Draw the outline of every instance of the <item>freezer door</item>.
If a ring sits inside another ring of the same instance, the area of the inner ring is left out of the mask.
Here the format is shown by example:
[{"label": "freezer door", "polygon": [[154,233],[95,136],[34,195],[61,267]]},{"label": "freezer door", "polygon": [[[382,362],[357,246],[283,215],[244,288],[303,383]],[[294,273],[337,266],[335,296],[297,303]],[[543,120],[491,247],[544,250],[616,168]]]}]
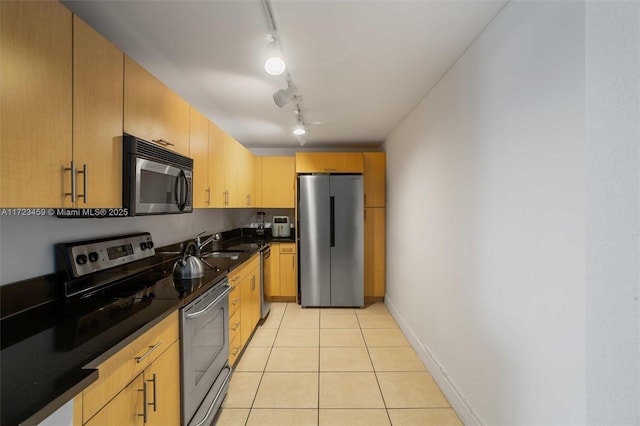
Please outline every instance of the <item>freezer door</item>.
[{"label": "freezer door", "polygon": [[330,209],[329,186],[329,175],[304,175],[299,177],[298,188],[299,194],[298,209],[299,231],[299,270],[301,301],[302,307],[317,306],[330,306],[331,302],[330,289],[331,270],[330,257]]},{"label": "freezer door", "polygon": [[364,214],[363,179],[361,175],[332,175],[330,179],[330,199],[331,209],[333,213],[330,225],[331,243],[331,306],[355,306],[362,307],[364,303]]}]

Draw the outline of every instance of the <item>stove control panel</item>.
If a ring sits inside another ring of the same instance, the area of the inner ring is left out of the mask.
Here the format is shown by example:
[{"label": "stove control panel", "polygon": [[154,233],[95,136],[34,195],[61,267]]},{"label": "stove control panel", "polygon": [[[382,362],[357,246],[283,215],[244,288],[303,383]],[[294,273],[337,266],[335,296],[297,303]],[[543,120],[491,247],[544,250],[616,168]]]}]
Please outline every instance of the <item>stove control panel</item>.
[{"label": "stove control panel", "polygon": [[58,255],[65,259],[65,268],[69,270],[73,277],[80,277],[92,273],[119,266],[155,255],[154,245],[150,233],[140,233],[100,239],[78,241],[76,242],[57,244]]}]

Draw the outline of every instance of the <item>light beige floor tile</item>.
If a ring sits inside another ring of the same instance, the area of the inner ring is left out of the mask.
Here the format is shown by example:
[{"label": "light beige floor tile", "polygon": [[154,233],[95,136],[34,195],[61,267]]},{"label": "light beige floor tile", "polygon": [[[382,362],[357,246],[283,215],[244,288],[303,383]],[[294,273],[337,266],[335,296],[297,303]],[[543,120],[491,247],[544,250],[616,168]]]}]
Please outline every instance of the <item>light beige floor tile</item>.
[{"label": "light beige floor tile", "polygon": [[320,375],[320,408],[384,408],[385,406],[376,379],[375,374],[363,372],[355,373],[328,373],[322,372]]},{"label": "light beige floor tile", "polygon": [[320,319],[320,328],[360,328],[359,323],[356,315],[340,314],[328,314],[322,313]]},{"label": "light beige floor tile", "polygon": [[271,302],[270,309],[271,313],[275,312],[284,313],[285,310],[288,304],[284,302]]},{"label": "light beige floor tile", "polygon": [[370,360],[368,350],[364,347],[320,347],[320,371],[349,371],[353,372],[358,371],[374,371]]},{"label": "light beige floor tile", "polygon": [[245,409],[223,408],[217,415],[214,422],[215,426],[235,426],[244,425],[248,417],[250,409]]},{"label": "light beige floor tile", "polygon": [[270,312],[265,320],[258,328],[278,329],[280,326],[284,313],[282,312]]},{"label": "light beige floor tile", "polygon": [[378,315],[359,315],[358,318],[361,328],[391,329],[398,328],[397,324],[391,315],[380,314]]},{"label": "light beige floor tile", "polygon": [[265,371],[272,372],[278,372],[310,371],[318,371],[319,365],[319,351],[317,347],[274,347],[271,352]]},{"label": "light beige floor tile", "polygon": [[232,376],[227,394],[222,405],[225,408],[251,408],[255,396],[263,373],[253,372],[247,372],[235,371]]},{"label": "light beige floor tile", "polygon": [[356,313],[359,315],[378,314],[389,314],[388,308],[382,303],[378,302],[373,304],[367,305],[360,309],[356,309]]},{"label": "light beige floor tile", "polygon": [[411,347],[372,347],[368,348],[375,371],[427,371],[421,360]]},{"label": "light beige floor tile", "polygon": [[450,407],[448,402],[431,376],[426,372],[381,372],[376,374],[387,408],[446,408]]},{"label": "light beige floor tile", "polygon": [[237,365],[234,369],[236,371],[247,371],[260,372],[264,371],[271,348],[265,347],[247,347]]},{"label": "light beige floor tile", "polygon": [[448,408],[442,409],[434,408],[436,409],[389,409],[388,412],[394,426],[413,426],[417,425],[432,426],[462,426],[463,424],[458,417],[453,409]]},{"label": "light beige floor tile", "polygon": [[247,426],[317,426],[318,413],[316,409],[252,409],[247,422]]},{"label": "light beige floor tile", "polygon": [[288,309],[285,313],[280,328],[319,328],[319,311],[315,310],[311,311],[288,312],[290,311]]},{"label": "light beige floor tile", "polygon": [[298,347],[319,347],[319,329],[279,329],[274,344],[275,347],[283,346]]},{"label": "light beige floor tile", "polygon": [[390,426],[389,418],[385,409],[319,409],[319,426],[325,426]]},{"label": "light beige floor tile", "polygon": [[317,408],[318,404],[318,373],[265,373],[260,384],[253,406],[255,408]]},{"label": "light beige floor tile", "polygon": [[364,337],[367,346],[372,347],[404,346],[411,346],[403,333],[398,327],[393,329],[364,329],[362,330]]},{"label": "light beige floor tile", "polygon": [[278,329],[274,328],[257,328],[250,342],[250,346],[255,347],[270,347],[273,345]]},{"label": "light beige floor tile", "polygon": [[360,329],[320,329],[320,346],[333,346],[346,347],[365,346],[364,340]]},{"label": "light beige floor tile", "polygon": [[294,311],[301,311],[305,308],[301,308],[303,307],[297,303],[293,302],[287,302],[289,303],[285,303],[287,311],[291,312]]},{"label": "light beige floor tile", "polygon": [[320,308],[321,316],[325,314],[334,315],[334,314],[355,315],[355,309],[353,308],[341,307],[337,307],[333,308]]}]

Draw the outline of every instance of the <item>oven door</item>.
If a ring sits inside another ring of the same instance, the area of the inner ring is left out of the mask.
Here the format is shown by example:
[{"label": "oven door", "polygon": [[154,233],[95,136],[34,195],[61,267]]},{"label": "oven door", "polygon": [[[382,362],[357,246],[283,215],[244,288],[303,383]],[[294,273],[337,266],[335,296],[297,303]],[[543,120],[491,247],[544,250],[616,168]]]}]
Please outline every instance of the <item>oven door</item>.
[{"label": "oven door", "polygon": [[192,172],[169,165],[142,158],[136,157],[135,187],[135,214],[179,213],[192,211]]},{"label": "oven door", "polygon": [[197,425],[210,423],[225,394],[231,372],[228,366],[229,346],[228,301],[228,293],[232,290],[226,279],[183,308],[181,319],[182,345],[182,376],[183,394],[182,398],[183,412],[183,425]]}]

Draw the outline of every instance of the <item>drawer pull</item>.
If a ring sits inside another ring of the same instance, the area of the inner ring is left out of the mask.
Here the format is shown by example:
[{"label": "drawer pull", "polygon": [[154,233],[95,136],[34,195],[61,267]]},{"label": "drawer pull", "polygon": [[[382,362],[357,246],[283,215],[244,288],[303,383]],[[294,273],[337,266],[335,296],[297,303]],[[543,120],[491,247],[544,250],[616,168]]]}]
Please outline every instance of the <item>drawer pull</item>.
[{"label": "drawer pull", "polygon": [[151,141],[162,146],[174,146],[176,145],[168,141],[166,141],[162,139],[156,139]]},{"label": "drawer pull", "polygon": [[293,252],[293,249],[289,248],[282,248],[281,251],[284,252]]},{"label": "drawer pull", "polygon": [[235,349],[233,353],[231,354],[234,356],[236,356],[238,353],[240,349],[240,346],[237,346],[232,349]]},{"label": "drawer pull", "polygon": [[236,331],[239,328],[240,324],[239,322],[237,323],[232,327],[232,331]]},{"label": "drawer pull", "polygon": [[236,305],[240,302],[240,298],[238,298],[234,299],[231,303],[233,303],[231,304],[235,306]]},{"label": "drawer pull", "polygon": [[156,349],[161,345],[161,341],[156,344],[147,348],[149,348],[142,356],[136,357],[135,358],[136,362],[139,363],[140,363]]}]

